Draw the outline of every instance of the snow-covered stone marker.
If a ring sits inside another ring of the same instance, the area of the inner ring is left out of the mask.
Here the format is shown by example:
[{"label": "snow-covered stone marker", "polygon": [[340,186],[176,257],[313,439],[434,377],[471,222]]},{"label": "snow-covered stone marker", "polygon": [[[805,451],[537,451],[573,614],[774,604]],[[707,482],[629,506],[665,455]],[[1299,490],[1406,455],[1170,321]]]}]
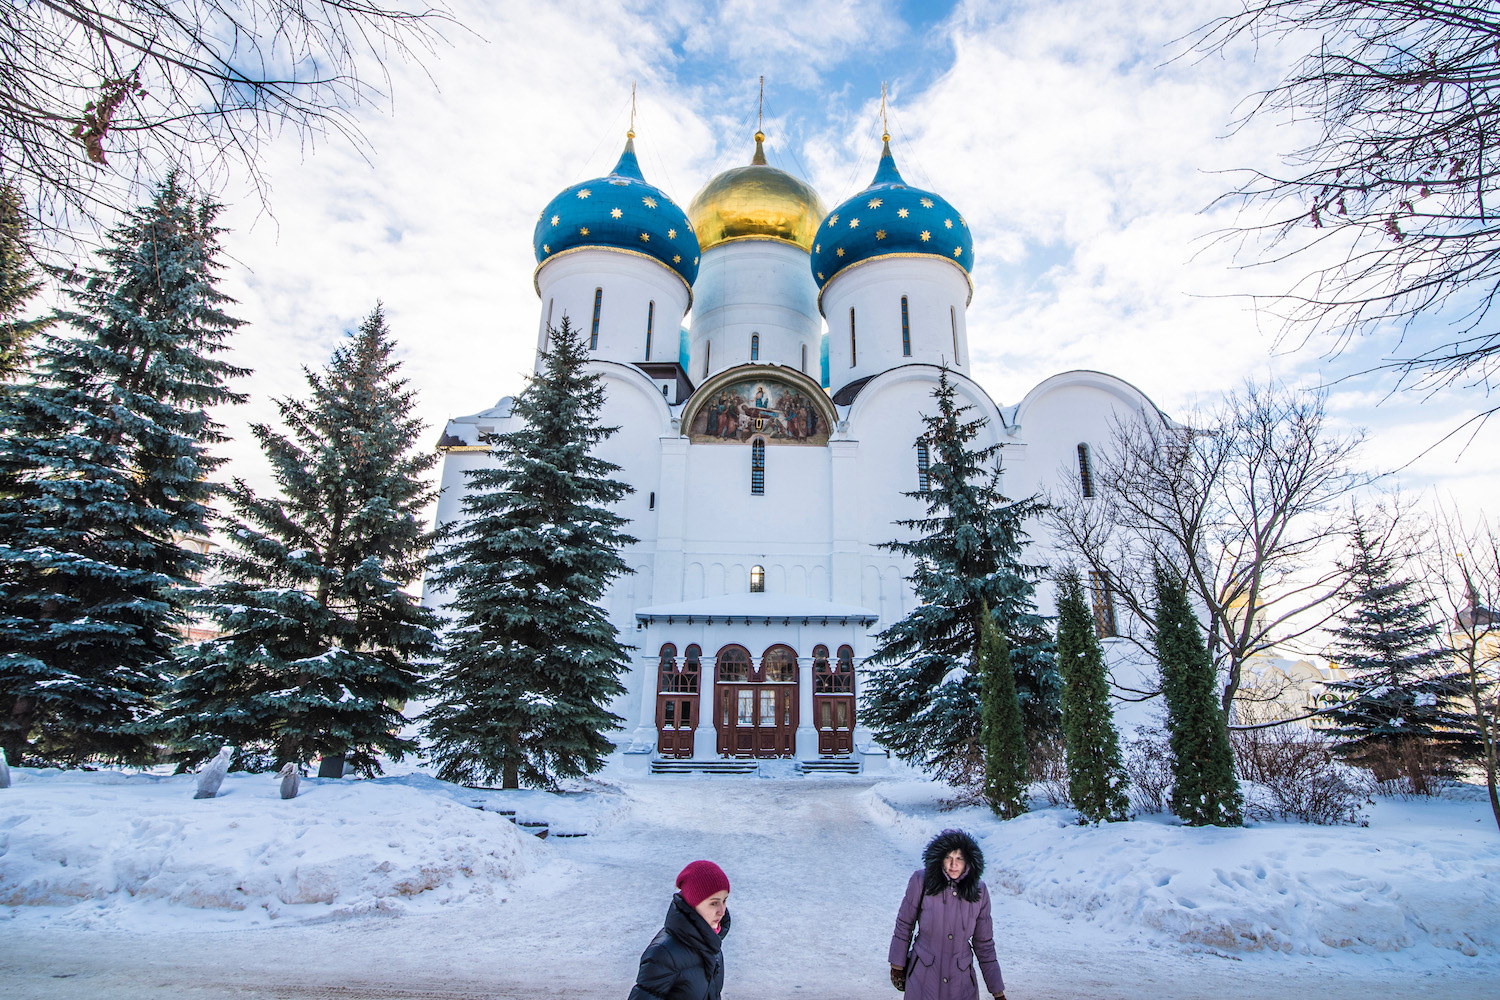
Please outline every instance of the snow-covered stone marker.
[{"label": "snow-covered stone marker", "polygon": [[210,799],[216,796],[226,774],[232,757],[233,749],[229,746],[223,746],[215,758],[200,771],[194,799]]},{"label": "snow-covered stone marker", "polygon": [[288,761],[279,772],[281,778],[280,789],[280,795],[283,800],[295,798],[298,793],[300,785],[300,774],[296,764]]}]

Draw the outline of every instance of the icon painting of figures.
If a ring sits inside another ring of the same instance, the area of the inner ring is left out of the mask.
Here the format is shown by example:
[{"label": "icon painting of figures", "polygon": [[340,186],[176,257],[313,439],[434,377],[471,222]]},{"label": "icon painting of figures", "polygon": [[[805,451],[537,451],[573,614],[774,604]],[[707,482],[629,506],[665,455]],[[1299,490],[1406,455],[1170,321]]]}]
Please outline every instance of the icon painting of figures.
[{"label": "icon painting of figures", "polygon": [[771,379],[762,378],[732,383],[713,391],[697,411],[690,425],[689,436],[694,442],[744,442],[758,436],[777,443],[821,445],[826,444],[829,433],[827,422],[814,401],[804,391]]}]

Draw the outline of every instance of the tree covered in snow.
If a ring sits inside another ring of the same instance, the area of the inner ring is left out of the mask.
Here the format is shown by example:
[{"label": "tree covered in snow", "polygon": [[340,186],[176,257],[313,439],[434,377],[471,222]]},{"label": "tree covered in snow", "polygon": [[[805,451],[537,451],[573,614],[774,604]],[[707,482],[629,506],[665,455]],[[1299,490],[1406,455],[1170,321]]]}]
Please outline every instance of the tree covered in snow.
[{"label": "tree covered in snow", "polygon": [[625,690],[618,679],[629,668],[628,653],[598,602],[613,579],[630,571],[618,550],[636,540],[620,530],[628,523],[611,508],[633,488],[611,477],[620,467],[593,454],[594,447],[618,429],[598,425],[605,392],[598,375],[587,371],[588,353],[565,315],[559,328],[550,331],[542,369],[513,404],[520,428],[486,438],[496,464],[470,471],[461,516],[444,530],[431,582],[452,595],[448,608],[454,618],[444,638],[437,702],[424,718],[432,756],[444,780],[543,786],[598,770],[613,747],[605,734],[623,722],[605,706]]},{"label": "tree covered in snow", "polygon": [[1129,801],[1125,788],[1128,782],[1113,716],[1108,679],[1103,652],[1095,630],[1094,619],[1086,605],[1081,580],[1075,569],[1062,573],[1059,584],[1056,660],[1062,680],[1061,704],[1070,800],[1084,822],[1118,821],[1128,819]]},{"label": "tree covered in snow", "polygon": [[210,588],[200,606],[223,629],[219,637],[183,647],[176,664],[179,675],[157,723],[184,767],[211,756],[224,743],[238,747],[238,767],[272,770],[322,757],[341,757],[364,774],[380,773],[379,754],[399,759],[417,745],[401,735],[404,703],[422,694],[423,663],[434,651],[436,617],[403,589],[418,577],[431,539],[425,528],[425,510],[435,495],[425,476],[437,457],[416,447],[424,426],[413,414],[415,395],[404,378],[380,304],[336,350],[323,372],[305,372],[309,396],[277,400],[285,432],[262,424],[252,428],[273,470],[280,494],[262,497],[239,479],[229,491],[231,547],[218,559],[223,581]]},{"label": "tree covered in snow", "polygon": [[1034,584],[1042,568],[1021,561],[1027,541],[1022,525],[1042,508],[1035,498],[1011,501],[1000,492],[999,445],[974,446],[986,419],[965,416],[973,408],[959,401],[955,385],[944,370],[933,394],[938,412],[923,418],[931,462],[928,473],[929,489],[906,494],[925,503],[925,516],[897,522],[916,537],[885,543],[882,547],[912,558],[916,566],[910,577],[919,604],[905,617],[880,633],[868,664],[886,668],[872,672],[865,686],[863,719],[890,750],[956,783],[969,782],[981,765],[981,681],[973,666],[979,656],[981,615],[986,607],[1007,642],[1028,743],[1057,726],[1059,684],[1049,635],[1034,606]]},{"label": "tree covered in snow", "polygon": [[1241,826],[1243,820],[1243,799],[1238,786],[1226,719],[1216,695],[1218,679],[1204,642],[1203,631],[1191,605],[1183,578],[1160,562],[1155,567],[1156,615],[1157,626],[1155,640],[1172,755],[1173,787],[1170,798],[1171,811],[1189,825]]},{"label": "tree covered in snow", "polygon": [[993,812],[1005,819],[1013,818],[1028,811],[1028,764],[1025,735],[1008,644],[997,628],[987,608],[982,605],[979,626],[978,670],[981,680],[981,726],[985,772],[984,795]]},{"label": "tree covered in snow", "polygon": [[1472,721],[1456,701],[1464,696],[1464,685],[1450,651],[1442,645],[1432,610],[1433,599],[1422,594],[1415,579],[1397,576],[1398,555],[1382,542],[1389,536],[1364,523],[1355,523],[1348,562],[1347,609],[1341,614],[1341,624],[1332,630],[1334,656],[1348,679],[1327,683],[1327,694],[1343,704],[1329,713],[1340,754],[1371,769],[1379,781],[1404,776],[1415,790],[1425,790],[1431,777],[1450,772],[1454,758],[1476,754],[1479,748]]},{"label": "tree covered in snow", "polygon": [[18,190],[10,184],[0,183],[0,383],[13,379],[22,368],[28,341],[52,323],[53,317],[25,318],[23,312],[42,286],[32,265],[32,252],[28,240],[28,225]]},{"label": "tree covered in snow", "polygon": [[216,205],[188,193],[174,174],[159,187],[152,203],[132,211],[111,234],[94,267],[61,275],[70,306],[56,316],[64,332],[48,332],[35,344],[31,377],[0,397],[0,597],[0,740],[11,760],[75,764],[85,760],[140,761],[154,750],[135,726],[166,683],[165,667],[186,618],[186,597],[204,557],[181,538],[207,535],[214,488],[207,478],[222,461],[207,450],[225,439],[209,408],[243,399],[226,385],[245,372],[217,357],[240,322],[223,311],[229,300],[216,286],[220,249]]}]

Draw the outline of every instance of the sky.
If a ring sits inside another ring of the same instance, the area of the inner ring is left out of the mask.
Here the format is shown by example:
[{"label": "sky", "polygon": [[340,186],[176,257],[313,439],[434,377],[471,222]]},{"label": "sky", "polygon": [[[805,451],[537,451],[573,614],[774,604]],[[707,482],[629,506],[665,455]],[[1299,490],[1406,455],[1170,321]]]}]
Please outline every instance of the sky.
[{"label": "sky", "polygon": [[270,477],[247,426],[275,420],[274,398],[305,393],[302,367],[317,368],[380,299],[434,443],[446,418],[474,412],[520,390],[531,365],[538,311],[530,236],[538,211],[564,186],[609,172],[626,138],[634,85],[636,146],[646,178],[684,207],[716,172],[749,162],[762,74],[769,161],[811,182],[830,208],[869,184],[880,152],[880,85],[887,85],[893,151],[908,182],[940,192],[965,215],[976,241],[969,325],[974,378],[1005,408],[1053,373],[1087,367],[1123,377],[1176,417],[1251,379],[1330,386],[1329,411],[1339,432],[1368,431],[1363,461],[1412,493],[1434,488],[1478,509],[1500,465],[1489,426],[1464,449],[1441,439],[1485,403],[1478,391],[1394,392],[1390,377],[1355,377],[1396,345],[1372,337],[1333,357],[1323,341],[1300,346],[1243,296],[1287,288],[1307,265],[1250,266],[1212,235],[1237,221],[1234,207],[1220,201],[1238,168],[1274,165],[1306,127],[1269,121],[1232,129],[1244,98],[1280,77],[1297,46],[1242,47],[1202,59],[1181,39],[1231,5],[1227,0],[1066,0],[950,3],[776,0],[522,3],[455,0],[446,43],[417,63],[393,63],[389,97],[358,114],[369,148],[284,134],[265,149],[269,210],[247,189],[224,186],[228,290],[248,325],[238,336],[235,360],[251,369],[251,403],[221,414],[232,435],[230,472],[264,488]]}]

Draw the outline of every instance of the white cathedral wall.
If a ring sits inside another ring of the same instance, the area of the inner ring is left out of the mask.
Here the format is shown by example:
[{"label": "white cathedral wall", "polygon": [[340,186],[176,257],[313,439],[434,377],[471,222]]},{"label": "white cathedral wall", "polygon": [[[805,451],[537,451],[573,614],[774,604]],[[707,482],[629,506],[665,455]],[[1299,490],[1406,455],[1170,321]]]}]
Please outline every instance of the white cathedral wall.
[{"label": "white cathedral wall", "polygon": [[677,362],[679,355],[680,323],[690,304],[688,287],[676,273],[654,259],[640,255],[602,249],[580,249],[549,259],[536,274],[541,306],[536,342],[539,353],[545,346],[548,326],[557,327],[566,314],[574,328],[581,332],[586,347],[590,341],[596,289],[601,292],[598,346],[592,352],[596,358],[631,363],[645,360],[648,320],[652,329],[651,360]]},{"label": "white cathedral wall", "polygon": [[688,375],[696,384],[718,372],[751,361],[751,337],[759,336],[759,363],[783,365],[819,379],[822,321],[817,306],[817,289],[810,270],[808,253],[799,247],[772,240],[740,239],[711,248],[702,257],[694,291]]},{"label": "white cathedral wall", "polygon": [[[852,381],[910,364],[946,365],[951,369],[967,374],[969,363],[965,314],[971,287],[959,266],[929,257],[895,257],[862,263],[836,276],[824,289],[821,306],[828,325],[830,386],[835,392]],[[901,307],[901,298],[906,297],[912,354],[904,354]],[[855,312],[853,345],[850,334],[850,308]]]}]

